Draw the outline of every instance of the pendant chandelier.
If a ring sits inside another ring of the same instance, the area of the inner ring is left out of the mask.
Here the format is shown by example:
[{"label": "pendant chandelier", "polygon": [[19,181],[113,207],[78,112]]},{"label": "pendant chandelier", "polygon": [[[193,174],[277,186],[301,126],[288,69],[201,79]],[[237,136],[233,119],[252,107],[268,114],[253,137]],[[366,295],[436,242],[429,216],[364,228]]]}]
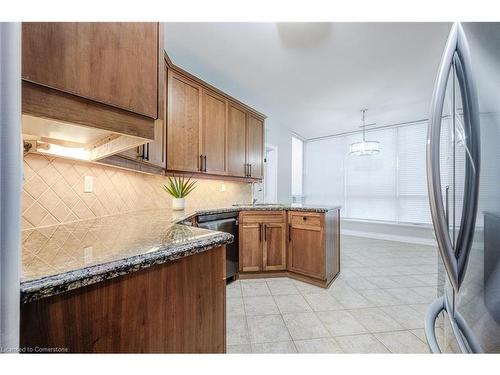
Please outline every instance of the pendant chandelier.
[{"label": "pendant chandelier", "polygon": [[365,138],[365,114],[368,109],[362,109],[362,129],[363,138],[361,142],[355,142],[350,145],[350,154],[362,156],[369,155],[378,154],[380,151],[380,143],[377,141],[367,141]]}]

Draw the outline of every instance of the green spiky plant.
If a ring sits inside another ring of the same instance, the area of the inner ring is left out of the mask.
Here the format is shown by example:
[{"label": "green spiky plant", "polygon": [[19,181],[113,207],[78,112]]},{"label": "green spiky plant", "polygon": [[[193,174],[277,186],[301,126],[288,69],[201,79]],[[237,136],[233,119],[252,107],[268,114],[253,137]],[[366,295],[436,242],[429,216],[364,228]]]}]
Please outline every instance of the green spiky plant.
[{"label": "green spiky plant", "polygon": [[168,184],[164,185],[163,189],[173,197],[176,198],[184,198],[191,192],[196,188],[196,181],[191,181],[191,177],[186,179],[182,176],[176,177],[168,177]]}]

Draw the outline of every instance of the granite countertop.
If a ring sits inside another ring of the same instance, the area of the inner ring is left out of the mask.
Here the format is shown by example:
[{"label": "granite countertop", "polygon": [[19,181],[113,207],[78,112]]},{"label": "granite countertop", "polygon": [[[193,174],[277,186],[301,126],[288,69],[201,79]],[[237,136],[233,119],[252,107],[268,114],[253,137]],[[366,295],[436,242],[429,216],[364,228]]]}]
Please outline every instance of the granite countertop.
[{"label": "granite countertop", "polygon": [[309,205],[238,205],[230,207],[203,209],[192,208],[182,211],[160,210],[148,210],[104,217],[33,229],[23,231],[21,293],[21,301],[25,303],[95,283],[159,264],[165,263],[232,242],[233,235],[179,224],[198,215],[245,211],[276,211],[291,210],[313,212],[323,212],[340,209],[340,206],[328,207]]},{"label": "granite countertop", "polygon": [[342,206],[326,206],[314,205],[292,204],[258,204],[254,205],[238,204],[230,207],[214,208],[193,208],[174,214],[174,221],[179,222],[189,220],[196,216],[203,215],[231,212],[248,211],[291,211],[314,212],[323,213],[334,210],[340,210]]},{"label": "granite countertop", "polygon": [[176,224],[180,216],[169,210],[148,210],[81,221],[23,231],[23,260],[21,282],[21,302],[27,302],[99,282],[158,264],[165,263],[217,247],[234,241],[231,234]]}]

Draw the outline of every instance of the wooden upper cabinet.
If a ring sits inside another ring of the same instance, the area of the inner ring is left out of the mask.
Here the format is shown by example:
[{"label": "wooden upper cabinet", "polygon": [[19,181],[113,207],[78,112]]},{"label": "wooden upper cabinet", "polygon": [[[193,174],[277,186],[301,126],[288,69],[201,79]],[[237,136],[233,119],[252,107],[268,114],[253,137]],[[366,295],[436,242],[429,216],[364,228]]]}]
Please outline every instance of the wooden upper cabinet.
[{"label": "wooden upper cabinet", "polygon": [[230,102],[228,108],[228,119],[227,138],[228,172],[230,175],[244,177],[246,176],[246,111]]},{"label": "wooden upper cabinet", "polygon": [[173,171],[196,172],[201,171],[200,133],[201,123],[202,93],[202,89],[200,85],[169,69],[168,73],[167,124],[167,169]]},{"label": "wooden upper cabinet", "polygon": [[250,172],[250,177],[259,179],[263,178],[263,163],[264,141],[264,121],[249,113],[247,116],[247,148],[247,164],[249,164]]},{"label": "wooden upper cabinet", "polygon": [[159,116],[158,97],[159,53],[161,36],[159,23],[98,23],[39,22],[22,24],[22,76],[24,80],[94,101],[112,106],[155,119]]},{"label": "wooden upper cabinet", "polygon": [[203,171],[208,173],[219,174],[227,174],[226,142],[227,126],[228,104],[225,98],[209,90],[203,89],[203,101],[202,105],[203,109],[202,126],[201,134],[202,146],[201,154],[203,155]]}]

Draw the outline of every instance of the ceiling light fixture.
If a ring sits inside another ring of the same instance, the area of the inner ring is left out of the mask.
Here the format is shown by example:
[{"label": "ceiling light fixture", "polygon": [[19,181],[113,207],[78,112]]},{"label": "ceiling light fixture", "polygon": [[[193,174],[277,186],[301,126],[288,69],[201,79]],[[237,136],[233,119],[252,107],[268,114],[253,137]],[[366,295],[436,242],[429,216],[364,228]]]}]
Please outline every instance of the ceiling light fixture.
[{"label": "ceiling light fixture", "polygon": [[362,120],[363,124],[362,127],[362,131],[363,137],[362,142],[355,142],[350,145],[350,154],[362,156],[377,154],[380,152],[380,143],[377,141],[367,141],[365,138],[365,114],[368,109],[362,109]]}]

